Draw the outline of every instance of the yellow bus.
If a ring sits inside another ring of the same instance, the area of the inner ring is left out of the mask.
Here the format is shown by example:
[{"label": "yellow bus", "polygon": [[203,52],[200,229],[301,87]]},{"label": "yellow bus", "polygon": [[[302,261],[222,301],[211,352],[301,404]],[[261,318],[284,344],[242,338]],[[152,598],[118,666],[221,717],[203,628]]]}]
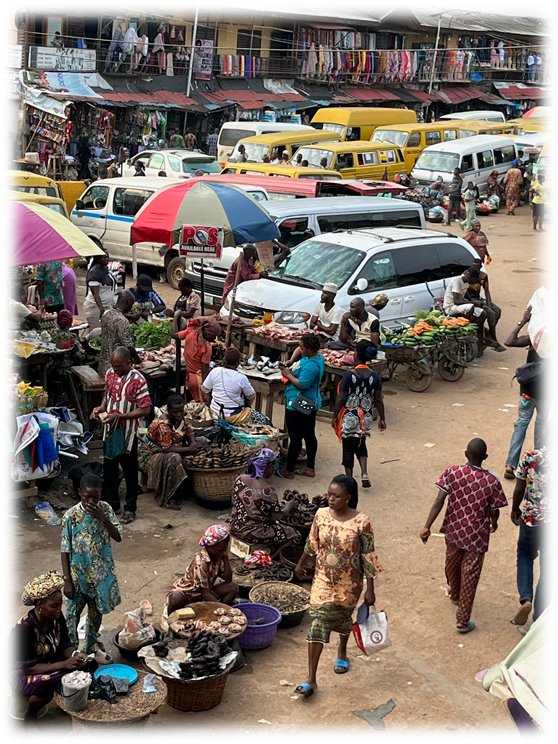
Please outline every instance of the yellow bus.
[{"label": "yellow bus", "polygon": [[342,140],[357,141],[369,140],[376,129],[381,126],[405,123],[412,123],[417,121],[415,112],[408,109],[363,107],[351,108],[339,108],[328,107],[318,110],[311,121],[311,125],[319,129],[340,134]]},{"label": "yellow bus", "polygon": [[273,165],[265,163],[227,163],[221,174],[241,174],[261,176],[281,176],[291,178],[303,178],[319,180],[337,180],[342,178],[341,174],[320,168],[299,167],[284,165]]},{"label": "yellow bus", "polygon": [[309,167],[325,167],[326,172],[335,171],[339,172],[343,179],[360,179],[364,178],[381,179],[386,172],[390,181],[395,174],[406,172],[404,157],[400,149],[392,145],[379,142],[363,141],[346,141],[326,144],[318,144],[301,147],[298,153],[302,155],[303,160],[307,160]]},{"label": "yellow bus", "polygon": [[[313,129],[277,132],[248,137],[239,141],[226,163],[254,162],[261,163],[265,155],[271,159],[275,152],[280,160],[284,151],[288,152],[290,160],[302,145],[323,142],[339,141],[341,138],[339,134],[328,132],[323,132]],[[242,147],[246,161],[241,161]]]}]

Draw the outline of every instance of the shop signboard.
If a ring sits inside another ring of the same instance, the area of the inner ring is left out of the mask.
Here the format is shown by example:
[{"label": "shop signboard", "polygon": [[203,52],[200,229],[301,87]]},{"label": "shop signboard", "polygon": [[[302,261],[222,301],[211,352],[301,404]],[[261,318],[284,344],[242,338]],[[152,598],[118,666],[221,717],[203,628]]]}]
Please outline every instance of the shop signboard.
[{"label": "shop signboard", "polygon": [[21,69],[23,65],[22,64],[23,57],[22,50],[22,45],[7,44],[7,57],[5,63],[5,67],[12,69]]},{"label": "shop signboard", "polygon": [[51,70],[63,72],[92,72],[96,71],[96,51],[91,49],[68,48],[42,47],[32,46],[29,50],[29,67],[33,69],[44,70]]},{"label": "shop signboard", "polygon": [[179,252],[181,256],[185,256],[201,258],[213,258],[220,259],[223,245],[223,229],[221,228],[193,225],[183,225],[180,235]]},{"label": "shop signboard", "polygon": [[212,70],[214,50],[214,42],[211,40],[207,40],[197,39],[195,43],[193,62],[193,70],[194,78],[198,80],[211,80]]}]

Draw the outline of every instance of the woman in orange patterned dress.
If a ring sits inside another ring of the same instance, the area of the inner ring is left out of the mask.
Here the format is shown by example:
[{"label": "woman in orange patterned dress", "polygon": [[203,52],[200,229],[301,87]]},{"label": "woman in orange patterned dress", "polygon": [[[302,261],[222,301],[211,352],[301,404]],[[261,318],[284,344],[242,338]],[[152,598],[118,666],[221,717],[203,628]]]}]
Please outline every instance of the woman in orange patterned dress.
[{"label": "woman in orange patterned dress", "polygon": [[316,672],[324,644],[328,642],[332,631],[339,633],[338,658],[334,667],[335,673],[342,674],[350,670],[346,651],[348,639],[352,628],[352,617],[363,588],[363,578],[367,578],[364,600],[368,607],[375,604],[374,578],[376,571],[382,570],[375,552],[373,532],[369,518],[355,509],[358,503],[358,486],[351,476],[339,475],[332,480],[328,490],[328,507],[317,511],[303,554],[294,572],[299,579],[304,577],[304,566],[309,556],[316,556],[316,567],[312,586],[309,613],[312,620],[307,639],[308,645],[309,676],[307,682],[298,686],[294,692],[309,697],[317,689]]}]

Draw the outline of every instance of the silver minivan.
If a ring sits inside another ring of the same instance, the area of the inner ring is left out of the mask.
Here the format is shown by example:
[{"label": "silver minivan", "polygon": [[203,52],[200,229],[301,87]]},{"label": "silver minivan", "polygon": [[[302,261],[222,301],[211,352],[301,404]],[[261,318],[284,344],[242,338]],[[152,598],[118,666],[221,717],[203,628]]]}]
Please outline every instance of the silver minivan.
[{"label": "silver minivan", "polygon": [[[400,226],[421,230],[425,228],[424,211],[420,205],[407,201],[383,197],[359,197],[350,196],[344,197],[277,200],[261,203],[276,223],[280,234],[279,241],[292,249],[310,236],[331,232],[343,232],[364,228],[395,227]],[[240,248],[224,248],[220,260],[204,259],[204,284],[206,297],[211,297],[215,304],[220,305],[226,276],[231,265],[239,254]],[[200,263],[185,259],[185,275],[192,281],[195,291],[201,291]]]},{"label": "silver minivan", "polygon": [[467,183],[471,181],[478,187],[481,197],[487,194],[487,179],[492,171],[497,170],[500,177],[512,167],[513,161],[518,157],[516,145],[512,138],[499,135],[478,135],[473,137],[445,142],[430,146],[423,150],[411,172],[412,183],[415,188],[431,184],[440,175],[447,184],[451,182],[455,167],[461,168],[463,179],[463,191],[467,188]]}]

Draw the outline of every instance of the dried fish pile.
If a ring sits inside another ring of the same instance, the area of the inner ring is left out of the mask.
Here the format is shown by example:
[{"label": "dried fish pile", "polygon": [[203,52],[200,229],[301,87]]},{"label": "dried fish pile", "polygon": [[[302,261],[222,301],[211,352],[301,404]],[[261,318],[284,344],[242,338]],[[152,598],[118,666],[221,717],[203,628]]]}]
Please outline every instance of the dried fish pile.
[{"label": "dried fish pile", "polygon": [[252,455],[253,449],[247,447],[241,449],[238,445],[232,446],[228,444],[222,445],[213,445],[196,449],[186,455],[183,459],[185,469],[193,469],[206,470],[231,468],[245,465]]},{"label": "dried fish pile", "polygon": [[286,490],[283,495],[284,502],[283,506],[288,502],[295,500],[296,506],[285,516],[280,519],[285,523],[291,525],[304,525],[312,522],[317,510],[328,505],[327,495],[316,495],[310,503],[307,493],[300,493],[296,490]]},{"label": "dried fish pile", "polygon": [[283,587],[273,584],[258,587],[252,591],[257,592],[257,601],[264,604],[268,604],[274,607],[283,613],[301,611],[309,606],[309,593],[303,589],[287,583]]}]

